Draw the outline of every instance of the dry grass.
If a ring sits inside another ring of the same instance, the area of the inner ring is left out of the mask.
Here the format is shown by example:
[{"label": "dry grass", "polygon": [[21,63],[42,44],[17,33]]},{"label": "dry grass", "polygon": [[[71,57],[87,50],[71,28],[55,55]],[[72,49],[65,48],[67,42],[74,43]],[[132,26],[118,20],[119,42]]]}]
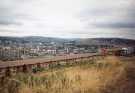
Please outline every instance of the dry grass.
[{"label": "dry grass", "polygon": [[[112,56],[109,57],[104,58],[106,59],[98,60],[92,64],[80,64],[76,66],[67,67],[60,69],[55,69],[39,73],[35,74],[19,74],[14,77],[11,78],[14,78],[17,82],[17,84],[19,87],[17,92],[20,93],[123,93],[121,91],[123,87],[118,89],[116,85],[117,83],[119,87],[120,85],[125,83],[125,81],[127,78],[126,70],[124,70],[128,67],[127,63],[122,62],[124,58],[120,58],[122,59]],[[0,92],[1,93],[16,93],[14,92],[9,92],[5,91],[7,92]],[[120,83],[117,82],[120,81]]]}]

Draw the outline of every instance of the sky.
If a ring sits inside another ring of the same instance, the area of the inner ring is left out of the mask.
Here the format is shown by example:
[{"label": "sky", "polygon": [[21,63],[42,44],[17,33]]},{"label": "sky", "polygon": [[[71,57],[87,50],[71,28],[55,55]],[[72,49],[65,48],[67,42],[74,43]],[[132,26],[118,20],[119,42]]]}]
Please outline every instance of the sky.
[{"label": "sky", "polygon": [[135,39],[135,10],[134,5],[135,7],[135,1],[133,0],[0,0],[0,36],[39,36],[52,37],[73,38],[88,38],[107,37],[111,37],[126,38]]}]

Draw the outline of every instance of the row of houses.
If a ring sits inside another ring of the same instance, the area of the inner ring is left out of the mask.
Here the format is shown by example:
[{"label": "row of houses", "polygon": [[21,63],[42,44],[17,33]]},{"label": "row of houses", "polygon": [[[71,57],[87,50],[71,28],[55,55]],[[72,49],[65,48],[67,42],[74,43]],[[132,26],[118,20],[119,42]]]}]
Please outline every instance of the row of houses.
[{"label": "row of houses", "polygon": [[36,57],[49,55],[53,55],[53,56],[57,55],[61,55],[73,53],[75,54],[84,53],[90,53],[97,52],[97,49],[94,48],[88,49],[82,47],[80,48],[75,47],[73,48],[69,47],[61,48],[62,49],[57,48],[53,47],[55,48],[30,48],[16,47],[17,48],[13,47],[15,48],[7,47],[0,47],[0,60],[8,61],[9,60],[15,60],[26,59]]},{"label": "row of houses", "polygon": [[22,51],[18,49],[12,49],[8,48],[10,49],[0,49],[0,60],[6,61],[11,60],[17,60],[21,59]]},{"label": "row of houses", "polygon": [[116,49],[115,47],[113,50],[113,47],[109,47],[103,46],[104,47],[90,46],[92,47],[84,46],[80,46],[78,47],[67,47],[61,48],[53,47],[47,48],[49,47],[43,48],[38,48],[40,47],[35,48],[31,48],[17,47],[11,48],[13,47],[0,47],[0,60],[8,61],[9,60],[18,60],[31,58],[36,57],[49,55],[53,55],[53,56],[57,55],[61,55],[73,53],[73,54],[88,53],[95,53],[110,54],[114,54],[118,56],[128,56],[135,55],[135,47],[124,47]]},{"label": "row of houses", "polygon": [[115,55],[120,56],[134,56],[135,54],[135,47],[124,47],[120,49],[115,52]]}]

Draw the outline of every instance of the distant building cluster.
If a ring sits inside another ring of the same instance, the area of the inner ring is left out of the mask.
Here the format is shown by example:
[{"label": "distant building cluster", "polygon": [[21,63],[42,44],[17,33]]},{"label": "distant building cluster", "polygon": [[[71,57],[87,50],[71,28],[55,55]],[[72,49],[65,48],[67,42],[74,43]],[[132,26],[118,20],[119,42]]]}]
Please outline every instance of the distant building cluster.
[{"label": "distant building cluster", "polygon": [[72,54],[87,53],[94,53],[98,52],[98,47],[96,46],[80,45],[76,44],[76,42],[72,41],[66,42],[59,44],[58,44],[55,42],[41,43],[43,42],[35,43],[31,43],[33,42],[22,44],[21,42],[20,44],[16,43],[12,44],[12,42],[8,42],[7,40],[6,44],[7,42],[10,44],[6,45],[0,45],[0,60],[6,61],[19,60],[31,58],[38,57],[52,56],[68,54]]},{"label": "distant building cluster", "polygon": [[108,41],[104,41],[100,43],[97,42],[95,45],[95,43],[91,44],[82,44],[78,43],[75,41],[74,40],[62,42],[39,42],[41,41],[35,42],[15,42],[7,40],[3,41],[5,42],[0,41],[0,60],[5,61],[20,60],[32,58],[39,57],[55,56],[58,55],[78,54],[85,53],[105,53],[105,50],[103,49],[110,49],[121,48],[114,54],[124,56],[129,55],[134,55],[135,53],[135,47],[131,46],[131,47],[120,46],[116,46],[111,44],[108,44]]},{"label": "distant building cluster", "polygon": [[119,56],[131,56],[135,55],[135,47],[124,47],[122,48],[116,52],[116,55]]}]

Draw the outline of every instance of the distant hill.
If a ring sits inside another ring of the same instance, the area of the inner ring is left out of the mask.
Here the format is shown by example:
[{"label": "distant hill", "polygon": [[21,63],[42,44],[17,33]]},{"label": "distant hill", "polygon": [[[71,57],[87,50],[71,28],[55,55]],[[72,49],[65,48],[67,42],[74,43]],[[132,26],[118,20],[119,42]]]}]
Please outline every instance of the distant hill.
[{"label": "distant hill", "polygon": [[77,44],[86,45],[99,45],[103,44],[104,46],[104,44],[115,45],[126,45],[131,46],[129,45],[134,46],[135,46],[135,40],[130,39],[116,38],[92,38],[80,39],[82,38],[70,39],[56,38],[46,37],[34,36],[31,36],[27,37],[0,37],[0,41],[3,42],[9,41],[17,43],[31,43],[29,42],[36,43],[40,43],[38,42],[46,43],[51,42],[60,43],[72,41],[76,41]]},{"label": "distant hill", "polygon": [[92,44],[97,45],[102,45],[100,44],[105,45],[107,45],[105,44],[110,45],[118,45],[127,46],[125,45],[131,46],[135,46],[135,40],[130,39],[116,38],[88,38],[86,39],[80,39],[80,44],[87,44],[92,45],[90,44],[94,45]]},{"label": "distant hill", "polygon": [[0,37],[0,40],[1,42],[10,41],[18,43],[26,43],[33,42],[31,43],[43,42],[47,43],[48,42],[65,42],[70,40],[58,38],[44,37],[35,36],[31,36],[29,37]]}]

